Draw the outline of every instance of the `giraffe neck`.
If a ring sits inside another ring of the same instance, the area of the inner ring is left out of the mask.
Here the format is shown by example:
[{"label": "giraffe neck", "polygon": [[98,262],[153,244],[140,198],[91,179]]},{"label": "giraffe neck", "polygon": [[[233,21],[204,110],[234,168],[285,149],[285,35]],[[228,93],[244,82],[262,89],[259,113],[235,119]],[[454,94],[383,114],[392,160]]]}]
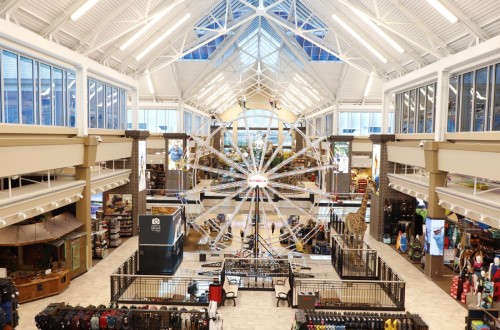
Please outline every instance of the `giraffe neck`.
[{"label": "giraffe neck", "polygon": [[369,198],[369,188],[368,186],[363,196],[362,202],[360,207],[357,212],[360,215],[364,218],[366,213],[367,202]]}]

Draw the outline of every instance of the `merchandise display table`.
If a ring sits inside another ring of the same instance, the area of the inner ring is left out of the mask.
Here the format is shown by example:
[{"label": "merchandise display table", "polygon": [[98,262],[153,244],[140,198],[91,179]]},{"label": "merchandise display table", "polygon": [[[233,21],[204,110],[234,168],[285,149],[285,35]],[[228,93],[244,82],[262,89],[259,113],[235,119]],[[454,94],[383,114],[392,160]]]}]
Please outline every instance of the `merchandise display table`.
[{"label": "merchandise display table", "polygon": [[14,279],[14,281],[19,292],[19,302],[22,303],[58,294],[63,291],[69,286],[70,282],[69,269],[58,269],[49,274],[26,277],[18,277]]}]

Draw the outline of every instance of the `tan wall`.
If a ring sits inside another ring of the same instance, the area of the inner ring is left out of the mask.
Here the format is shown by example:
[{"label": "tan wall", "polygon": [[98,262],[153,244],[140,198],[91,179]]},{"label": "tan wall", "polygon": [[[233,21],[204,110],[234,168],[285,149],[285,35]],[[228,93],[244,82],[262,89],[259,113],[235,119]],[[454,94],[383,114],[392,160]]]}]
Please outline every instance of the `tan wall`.
[{"label": "tan wall", "polygon": [[388,143],[388,161],[393,162],[414,166],[422,168],[425,168],[425,161],[423,149],[418,146],[410,145],[412,144],[406,145],[402,143],[395,142],[393,143]]},{"label": "tan wall", "polygon": [[105,141],[97,146],[96,162],[100,162],[119,159],[123,158],[127,158],[131,156],[132,148],[132,140],[127,139],[123,139],[125,142],[106,143]]},{"label": "tan wall", "polygon": [[438,154],[438,166],[441,171],[466,175],[482,178],[486,178],[491,180],[500,181],[500,173],[499,169],[500,165],[500,153],[496,152],[488,152],[464,150],[439,149]]}]

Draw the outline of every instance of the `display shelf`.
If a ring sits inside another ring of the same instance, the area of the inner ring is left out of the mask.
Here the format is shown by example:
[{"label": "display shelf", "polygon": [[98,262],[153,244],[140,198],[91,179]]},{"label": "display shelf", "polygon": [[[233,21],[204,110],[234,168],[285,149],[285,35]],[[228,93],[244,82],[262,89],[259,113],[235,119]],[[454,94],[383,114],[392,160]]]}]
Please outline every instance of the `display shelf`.
[{"label": "display shelf", "polygon": [[108,244],[109,240],[108,235],[108,231],[106,228],[105,230],[101,230],[93,232],[92,232],[91,236],[92,246],[92,250],[93,258],[105,258],[108,254]]}]

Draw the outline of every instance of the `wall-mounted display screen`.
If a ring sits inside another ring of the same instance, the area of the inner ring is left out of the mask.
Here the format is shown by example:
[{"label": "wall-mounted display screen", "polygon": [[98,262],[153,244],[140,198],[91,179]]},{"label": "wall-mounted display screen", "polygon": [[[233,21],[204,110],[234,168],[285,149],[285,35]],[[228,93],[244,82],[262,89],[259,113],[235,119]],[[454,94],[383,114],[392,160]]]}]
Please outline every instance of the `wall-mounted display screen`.
[{"label": "wall-mounted display screen", "polygon": [[338,166],[338,172],[341,173],[349,173],[349,143],[347,142],[335,142],[334,147],[334,153],[333,160],[334,164]]},{"label": "wall-mounted display screen", "polygon": [[173,140],[168,140],[168,150],[169,154],[168,159],[168,168],[169,170],[173,170],[180,169],[181,162],[183,157],[183,144],[182,140],[178,139],[171,139]]},{"label": "wall-mounted display screen", "polygon": [[379,144],[373,144],[372,153],[372,179],[376,184],[375,190],[378,191],[380,183],[380,163],[381,145]]},{"label": "wall-mounted display screen", "polygon": [[426,218],[425,252],[435,256],[443,256],[444,252],[444,232],[445,220]]}]

